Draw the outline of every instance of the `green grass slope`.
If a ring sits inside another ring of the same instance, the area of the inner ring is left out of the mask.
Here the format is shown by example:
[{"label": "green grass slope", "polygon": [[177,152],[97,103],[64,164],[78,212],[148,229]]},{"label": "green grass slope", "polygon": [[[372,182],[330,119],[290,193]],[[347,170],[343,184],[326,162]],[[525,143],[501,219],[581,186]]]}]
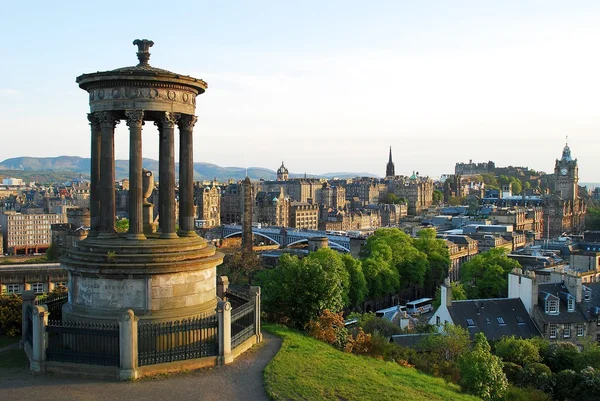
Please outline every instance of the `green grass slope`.
[{"label": "green grass slope", "polygon": [[297,332],[280,327],[267,325],[264,329],[283,338],[282,348],[265,369],[265,385],[268,395],[275,400],[359,400],[364,401],[397,400],[426,401],[445,400],[478,400],[478,398],[460,393],[458,386],[447,383],[443,380],[419,372],[414,369],[402,367],[397,364],[341,352],[326,344]]}]

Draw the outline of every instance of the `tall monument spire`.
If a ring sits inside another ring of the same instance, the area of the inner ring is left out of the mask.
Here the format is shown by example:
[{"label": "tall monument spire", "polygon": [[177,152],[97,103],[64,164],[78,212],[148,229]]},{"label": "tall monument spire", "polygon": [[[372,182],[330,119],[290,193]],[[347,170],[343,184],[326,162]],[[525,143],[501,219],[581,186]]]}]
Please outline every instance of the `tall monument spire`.
[{"label": "tall monument spire", "polygon": [[395,169],[394,164],[392,160],[392,150],[390,145],[389,156],[389,160],[386,167],[386,177],[391,177],[395,176]]}]

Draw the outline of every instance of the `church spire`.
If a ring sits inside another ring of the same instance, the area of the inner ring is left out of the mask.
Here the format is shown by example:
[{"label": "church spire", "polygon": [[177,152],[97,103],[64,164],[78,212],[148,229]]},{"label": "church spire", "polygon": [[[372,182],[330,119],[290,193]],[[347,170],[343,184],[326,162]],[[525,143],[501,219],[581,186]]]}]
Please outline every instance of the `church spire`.
[{"label": "church spire", "polygon": [[389,160],[386,167],[386,177],[391,177],[395,176],[395,168],[394,164],[392,160],[392,150],[390,145],[389,156]]}]

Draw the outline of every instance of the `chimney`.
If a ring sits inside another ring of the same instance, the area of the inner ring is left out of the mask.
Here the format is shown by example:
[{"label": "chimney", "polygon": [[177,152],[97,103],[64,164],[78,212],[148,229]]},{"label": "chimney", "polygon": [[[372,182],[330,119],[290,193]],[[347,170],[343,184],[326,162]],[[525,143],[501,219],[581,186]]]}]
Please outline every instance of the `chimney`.
[{"label": "chimney", "polygon": [[570,275],[566,275],[565,280],[565,284],[570,294],[576,298],[576,303],[580,303],[582,300],[582,281],[581,277],[574,276]]},{"label": "chimney", "polygon": [[445,305],[447,308],[452,306],[452,289],[451,287],[449,278],[445,278],[444,283],[445,284],[442,284],[440,288],[441,292],[441,305]]}]

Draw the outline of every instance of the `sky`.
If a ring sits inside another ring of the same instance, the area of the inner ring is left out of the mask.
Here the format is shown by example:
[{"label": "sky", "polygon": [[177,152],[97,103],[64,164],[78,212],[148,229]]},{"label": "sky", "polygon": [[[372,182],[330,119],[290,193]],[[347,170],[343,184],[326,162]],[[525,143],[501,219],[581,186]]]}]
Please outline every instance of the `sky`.
[{"label": "sky", "polygon": [[[365,172],[383,176],[391,145],[397,174],[411,175],[413,171],[434,177],[453,172],[456,162],[493,160],[497,166],[523,166],[552,173],[555,159],[560,158],[567,134],[573,157],[578,158],[580,182],[600,182],[600,165],[598,161],[600,121],[600,1],[372,1],[189,1],[154,1],[52,2],[35,0],[28,2],[8,2],[0,8],[0,135],[0,160],[21,156],[46,157],[64,155],[89,157],[88,95],[74,81],[81,74],[138,64],[132,40],[143,37],[154,41],[150,65],[206,80],[209,89],[197,99],[198,122],[195,127],[194,160],[226,166],[278,168],[282,160],[292,173]],[[155,126],[145,125],[142,156],[158,159],[158,137]],[[128,158],[127,126],[122,122],[116,132],[116,158]]]}]

